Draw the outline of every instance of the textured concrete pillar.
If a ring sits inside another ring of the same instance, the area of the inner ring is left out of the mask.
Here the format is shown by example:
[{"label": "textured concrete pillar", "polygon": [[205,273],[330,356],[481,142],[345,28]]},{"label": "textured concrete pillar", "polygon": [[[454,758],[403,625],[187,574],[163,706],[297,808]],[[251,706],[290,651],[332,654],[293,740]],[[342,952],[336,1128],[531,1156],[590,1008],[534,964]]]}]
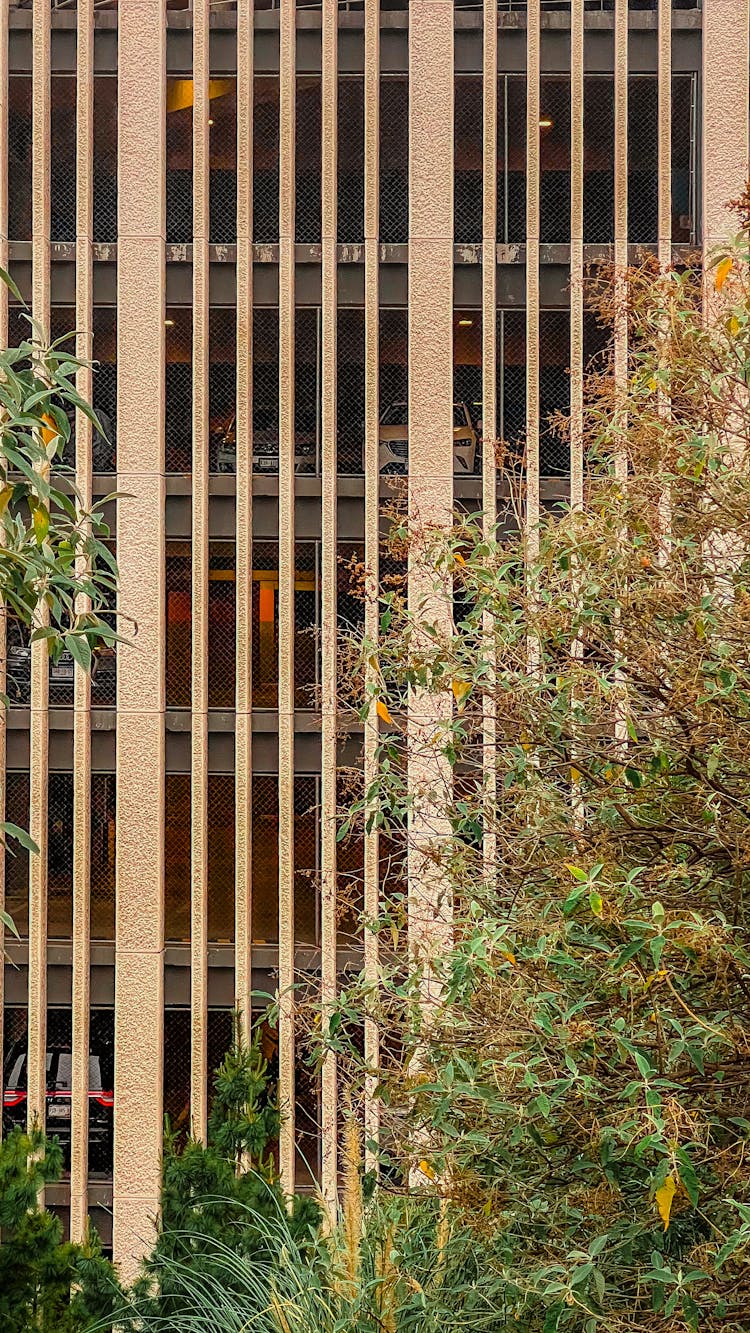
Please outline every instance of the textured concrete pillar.
[{"label": "textured concrete pillar", "polygon": [[704,248],[706,253],[737,231],[737,219],[727,211],[727,204],[738,197],[744,190],[748,174],[748,68],[750,56],[748,41],[748,0],[708,0],[703,9],[703,82],[702,93],[703,115],[702,214]]},{"label": "textured concrete pillar", "polygon": [[165,0],[129,0],[119,10],[118,488],[128,496],[118,502],[119,607],[123,613],[137,615],[136,646],[118,651],[114,1227],[114,1253],[126,1277],[149,1243],[158,1204],[162,1139],[164,771],[164,498],[165,136]]}]

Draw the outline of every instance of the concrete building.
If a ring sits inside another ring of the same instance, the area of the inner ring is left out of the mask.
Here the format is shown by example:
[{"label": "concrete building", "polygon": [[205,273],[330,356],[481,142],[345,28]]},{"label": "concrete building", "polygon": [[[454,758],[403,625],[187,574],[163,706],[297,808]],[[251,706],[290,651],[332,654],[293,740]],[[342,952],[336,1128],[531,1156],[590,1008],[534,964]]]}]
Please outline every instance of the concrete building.
[{"label": "concrete building", "polygon": [[[748,162],[748,0],[550,0],[382,0],[316,0],[0,0],[0,258],[55,335],[77,328],[79,349],[99,364],[80,379],[102,417],[106,439],[77,421],[74,463],[84,496],[124,493],[109,505],[121,573],[120,609],[137,623],[136,646],[100,660],[90,682],[18,640],[8,643],[9,706],[2,731],[5,817],[30,828],[42,854],[5,858],[5,899],[22,939],[6,941],[4,1113],[40,1114],[70,1141],[69,1172],[47,1195],[78,1237],[89,1213],[126,1267],[140,1248],[157,1205],[163,1115],[205,1131],[210,1073],[227,1045],[235,1003],[249,1017],[253,992],[283,992],[276,1057],[286,1118],[279,1154],[286,1183],[336,1189],[336,1069],[329,1064],[319,1086],[295,1055],[294,977],[331,995],[338,971],[363,949],[341,900],[377,901],[378,846],[337,849],[336,623],[374,614],[351,596],[343,566],[353,556],[377,572],[381,504],[390,494],[387,474],[408,471],[410,497],[421,513],[446,514],[454,500],[493,515],[506,499],[487,440],[527,438],[528,522],[554,497],[581,495],[582,456],[575,424],[585,360],[597,343],[578,285],[585,264],[647,245],[666,263],[729,230],[724,203],[742,191]],[[547,428],[550,411],[573,405],[571,448],[563,449]],[[2,295],[1,338],[23,332],[19,311]]]}]

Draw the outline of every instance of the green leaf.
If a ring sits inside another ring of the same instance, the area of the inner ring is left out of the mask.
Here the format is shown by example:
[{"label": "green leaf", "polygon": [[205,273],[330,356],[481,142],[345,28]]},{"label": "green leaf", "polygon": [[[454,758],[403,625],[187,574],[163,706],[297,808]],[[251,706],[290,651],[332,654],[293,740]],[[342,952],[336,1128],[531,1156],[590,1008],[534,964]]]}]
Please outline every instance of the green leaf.
[{"label": "green leaf", "polygon": [[31,853],[38,854],[39,850],[37,845],[30,836],[28,832],[10,821],[0,822],[0,834],[18,842],[23,847]]},{"label": "green leaf", "polygon": [[85,635],[71,634],[64,635],[64,642],[65,646],[81,669],[88,674],[90,672],[92,659],[91,648],[88,640]]}]

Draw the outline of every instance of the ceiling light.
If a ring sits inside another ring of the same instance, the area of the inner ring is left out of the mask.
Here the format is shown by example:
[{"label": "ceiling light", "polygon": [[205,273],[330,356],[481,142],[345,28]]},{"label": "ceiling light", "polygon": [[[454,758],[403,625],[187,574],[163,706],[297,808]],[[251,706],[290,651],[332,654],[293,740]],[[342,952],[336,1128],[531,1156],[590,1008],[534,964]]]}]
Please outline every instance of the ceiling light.
[{"label": "ceiling light", "polygon": [[211,117],[208,120],[208,126],[210,127],[214,125],[214,121]]},{"label": "ceiling light", "polygon": [[473,326],[473,319],[467,318],[461,318],[458,322],[459,327],[469,327]]},{"label": "ceiling light", "polygon": [[539,126],[542,130],[553,128],[554,120],[550,115],[540,115]]},{"label": "ceiling light", "polygon": [[165,327],[169,328],[174,327],[175,322],[172,318],[168,318],[164,320]]}]

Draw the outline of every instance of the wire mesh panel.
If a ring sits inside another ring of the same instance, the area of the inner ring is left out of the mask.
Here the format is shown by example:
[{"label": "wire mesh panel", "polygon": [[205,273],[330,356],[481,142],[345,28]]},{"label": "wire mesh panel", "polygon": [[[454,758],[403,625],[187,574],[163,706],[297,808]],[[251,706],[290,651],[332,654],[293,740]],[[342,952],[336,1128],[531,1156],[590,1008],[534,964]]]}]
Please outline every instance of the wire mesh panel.
[{"label": "wire mesh panel", "polygon": [[296,93],[296,153],[295,158],[296,220],[296,241],[302,243],[320,243],[321,234],[321,78],[306,75],[297,78]]},{"label": "wire mesh panel", "polygon": [[253,470],[258,473],[273,474],[278,472],[279,444],[279,320],[277,307],[255,307],[253,311],[253,400],[252,404],[253,420]]},{"label": "wire mesh panel", "polygon": [[26,707],[30,704],[31,666],[30,630],[14,618],[9,618],[7,622],[6,693],[12,707]]},{"label": "wire mesh panel", "polygon": [[166,177],[166,238],[168,243],[190,242],[192,238],[193,155],[192,140],[193,81],[189,78],[171,78],[167,80]]},{"label": "wire mesh panel", "polygon": [[364,309],[344,307],[338,310],[337,329],[337,471],[343,474],[362,474],[364,465],[365,403],[365,352]]},{"label": "wire mesh panel", "polygon": [[210,542],[208,596],[208,699],[210,708],[233,709],[235,705],[235,670],[236,585],[235,544],[227,542]]},{"label": "wire mesh panel", "polygon": [[408,78],[401,76],[381,76],[380,88],[380,240],[385,243],[402,243],[408,241],[409,202],[408,193],[408,143],[409,109]]},{"label": "wire mesh panel", "polygon": [[551,476],[567,475],[570,467],[569,441],[566,430],[557,418],[568,416],[570,409],[570,318],[568,310],[552,311],[547,310],[540,313],[540,470],[542,475]]},{"label": "wire mesh panel", "polygon": [[275,775],[254,774],[252,780],[252,937],[255,944],[274,944],[278,942],[278,835],[279,815],[278,780]]},{"label": "wire mesh panel", "polygon": [[295,878],[294,889],[295,939],[298,944],[317,945],[320,941],[319,831],[319,799],[316,778],[296,776],[294,783],[294,846]]},{"label": "wire mesh panel", "polygon": [[337,179],[338,201],[338,215],[337,230],[339,243],[356,243],[364,240],[364,82],[362,77],[345,76],[338,81],[338,170]]},{"label": "wire mesh panel", "polygon": [[232,1044],[234,1013],[232,1009],[211,1009],[207,1011],[207,1046],[208,1098],[209,1114],[214,1098],[215,1079],[217,1071]]},{"label": "wire mesh panel", "polygon": [[190,473],[192,469],[192,307],[167,307],[165,323],[166,387],[165,412],[165,465],[167,473]]},{"label": "wire mesh panel", "polygon": [[169,708],[189,707],[191,702],[191,624],[192,616],[191,593],[191,549],[189,543],[169,541],[167,545],[166,562],[166,588],[167,608],[166,643],[166,703]]},{"label": "wire mesh panel", "polygon": [[237,233],[237,117],[236,78],[211,78],[209,85],[210,105],[209,109],[210,221],[210,241],[217,244],[235,243]]},{"label": "wire mesh panel", "polygon": [[49,810],[47,827],[48,915],[47,935],[49,939],[72,939],[73,824],[74,818],[72,773],[50,773],[48,791]]},{"label": "wire mesh panel", "polygon": [[[28,938],[29,852],[14,840],[6,837],[4,851],[5,875],[5,909],[10,915],[21,939]],[[6,820],[28,831],[29,827],[30,788],[28,771],[8,771],[6,775]]]},{"label": "wire mesh panel", "polygon": [[278,699],[278,547],[276,543],[263,543],[255,542],[253,548],[252,620],[253,627],[252,648],[252,672],[253,708],[276,708]]},{"label": "wire mesh panel", "polygon": [[32,222],[31,215],[32,203],[31,180],[32,146],[32,81],[30,75],[10,75],[8,82],[8,230],[10,240],[27,240],[31,238]]},{"label": "wire mesh panel", "polygon": [[658,84],[655,78],[630,77],[628,81],[628,238],[631,243],[655,243],[658,236]]},{"label": "wire mesh panel", "polygon": [[190,1086],[191,1014],[189,1008],[169,1007],[164,1010],[163,1110],[170,1129],[181,1140],[187,1137],[190,1131]]},{"label": "wire mesh panel", "polygon": [[454,122],[455,177],[454,184],[454,238],[457,243],[477,243],[482,241],[483,211],[483,82],[481,76],[458,75],[455,79]]},{"label": "wire mesh panel", "polygon": [[209,470],[216,473],[234,473],[236,468],[236,308],[211,306],[209,314]]},{"label": "wire mesh panel", "polygon": [[550,243],[567,243],[570,238],[570,152],[571,146],[570,79],[545,76],[541,79],[539,128],[540,140],[540,241]]},{"label": "wire mesh panel", "polygon": [[93,456],[93,469],[95,473],[112,473],[116,471],[117,376],[117,363],[116,308],[112,306],[95,306],[93,321],[93,356],[94,362],[92,403],[102,429],[94,432],[92,444]]},{"label": "wire mesh panel", "polygon": [[117,238],[117,75],[96,75],[94,82],[93,160],[93,239],[97,242],[114,242]]},{"label": "wire mesh panel", "polygon": [[[362,944],[360,921],[364,906],[364,842],[362,826],[354,827],[337,845],[337,943],[339,949],[351,949]],[[337,773],[337,809],[343,817],[354,801],[361,799],[364,792],[362,769],[348,769]]]},{"label": "wire mesh panel", "polygon": [[302,474],[315,474],[318,470],[320,415],[320,307],[298,307],[295,312],[295,382],[294,405],[295,445],[295,470]]},{"label": "wire mesh panel", "polygon": [[498,83],[497,150],[497,215],[498,241],[518,244],[525,240],[526,228],[526,79],[522,76],[502,76]]},{"label": "wire mesh panel", "polygon": [[76,80],[74,76],[54,75],[51,79],[51,129],[50,230],[51,240],[57,242],[73,242],[76,238]]},{"label": "wire mesh panel", "polygon": [[671,187],[672,209],[672,241],[678,243],[695,243],[698,234],[697,197],[696,75],[682,75],[672,77],[671,149],[672,153]]},{"label": "wire mesh panel", "polygon": [[90,878],[91,882],[90,925],[92,940],[113,940],[115,923],[115,876],[116,820],[115,777],[114,773],[93,773],[91,783],[91,845]]},{"label": "wire mesh panel", "polygon": [[254,107],[253,114],[253,238],[255,242],[277,243],[279,238],[279,81],[277,76],[257,76],[253,84]]},{"label": "wire mesh panel", "polygon": [[302,709],[315,707],[317,703],[317,688],[319,683],[320,651],[318,628],[319,624],[319,584],[317,550],[316,544],[311,542],[295,542],[295,590],[294,605],[295,627],[294,660],[295,692],[295,707]]},{"label": "wire mesh panel", "polygon": [[213,942],[234,942],[235,812],[235,783],[233,774],[210,774],[208,781],[208,938]]},{"label": "wire mesh panel", "polygon": [[614,104],[612,77],[587,76],[584,81],[584,242],[589,243],[606,243],[613,241],[614,231]]},{"label": "wire mesh panel", "polygon": [[408,317],[405,309],[381,308],[379,332],[379,391],[380,413],[379,438],[379,466],[382,474],[405,474],[408,466]]},{"label": "wire mesh panel", "polygon": [[190,876],[191,780],[189,774],[167,774],[165,778],[165,941],[186,942],[190,941]]},{"label": "wire mesh panel", "polygon": [[113,1163],[114,1066],[114,1011],[110,1008],[93,1008],[90,1013],[89,1062],[89,1177],[111,1179]]},{"label": "wire mesh panel", "polygon": [[461,476],[481,474],[482,384],[482,332],[481,311],[477,309],[462,309],[454,312],[453,344],[454,354],[453,390],[454,396],[454,473]]},{"label": "wire mesh panel", "polygon": [[320,1075],[311,1065],[298,1059],[295,1071],[295,1186],[297,1190],[303,1191],[315,1188],[320,1176],[321,1119],[321,1098]]},{"label": "wire mesh panel", "polygon": [[501,448],[501,458],[507,464],[517,463],[522,456],[525,445],[526,383],[526,329],[525,312],[517,310],[497,310],[497,382],[498,386],[497,407],[497,433]]}]

